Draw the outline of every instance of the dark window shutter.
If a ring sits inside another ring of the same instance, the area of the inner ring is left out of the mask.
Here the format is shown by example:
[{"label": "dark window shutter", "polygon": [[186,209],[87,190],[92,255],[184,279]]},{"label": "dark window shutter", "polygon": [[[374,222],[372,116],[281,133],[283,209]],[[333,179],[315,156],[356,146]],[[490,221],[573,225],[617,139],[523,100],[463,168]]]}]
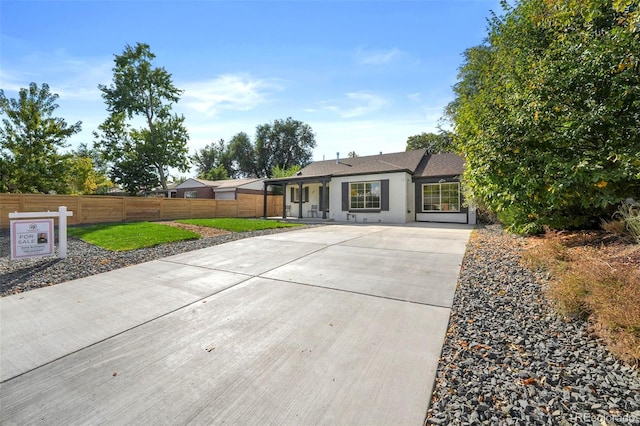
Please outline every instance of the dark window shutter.
[{"label": "dark window shutter", "polygon": [[324,211],[324,190],[323,186],[320,186],[319,189],[319,207],[320,211]]},{"label": "dark window shutter", "polygon": [[389,211],[389,180],[387,179],[385,180],[381,180],[381,210],[384,211]]},{"label": "dark window shutter", "polygon": [[349,183],[347,182],[343,182],[342,185],[342,211],[348,211],[349,209]]},{"label": "dark window shutter", "polygon": [[304,190],[304,202],[309,202],[309,187],[305,187]]},{"label": "dark window shutter", "polygon": [[295,187],[292,186],[290,189],[290,200],[291,202],[295,202]]}]

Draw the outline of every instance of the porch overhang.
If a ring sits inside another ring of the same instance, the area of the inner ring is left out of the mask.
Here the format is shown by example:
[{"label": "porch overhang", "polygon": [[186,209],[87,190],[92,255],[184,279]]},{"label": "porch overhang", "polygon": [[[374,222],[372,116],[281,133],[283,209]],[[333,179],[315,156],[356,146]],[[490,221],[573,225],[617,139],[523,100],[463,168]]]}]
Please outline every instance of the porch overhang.
[{"label": "porch overhang", "polygon": [[[324,197],[327,197],[326,185],[330,182],[332,175],[308,176],[298,176],[300,175],[283,178],[271,179],[264,180],[264,192],[263,215],[266,219],[267,215],[267,188],[269,185],[274,186],[281,186],[283,193],[282,217],[286,219],[286,189],[288,185],[297,185],[302,195],[303,184],[318,183],[322,184]],[[300,204],[300,208],[298,210],[298,218],[302,219],[302,209],[303,197],[299,197],[298,203]],[[326,209],[322,209],[322,218],[326,220]],[[323,204],[327,206],[327,200],[325,199]]]}]

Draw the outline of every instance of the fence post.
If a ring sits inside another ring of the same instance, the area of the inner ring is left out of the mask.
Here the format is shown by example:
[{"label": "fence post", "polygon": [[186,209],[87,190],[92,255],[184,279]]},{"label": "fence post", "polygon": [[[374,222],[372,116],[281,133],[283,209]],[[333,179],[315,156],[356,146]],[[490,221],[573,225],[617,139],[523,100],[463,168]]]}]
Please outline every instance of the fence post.
[{"label": "fence post", "polygon": [[59,206],[59,256],[61,259],[65,259],[67,255],[67,206]]}]

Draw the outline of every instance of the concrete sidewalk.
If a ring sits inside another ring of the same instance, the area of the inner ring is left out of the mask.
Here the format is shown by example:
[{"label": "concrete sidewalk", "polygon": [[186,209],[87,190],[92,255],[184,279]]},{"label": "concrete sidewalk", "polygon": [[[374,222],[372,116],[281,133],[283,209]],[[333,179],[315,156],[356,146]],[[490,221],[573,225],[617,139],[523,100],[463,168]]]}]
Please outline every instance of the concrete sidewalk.
[{"label": "concrete sidewalk", "polygon": [[471,226],[413,224],[404,226],[362,225],[335,225],[245,239],[0,299],[0,416],[3,424],[43,423],[48,424],[364,424],[423,424],[429,401],[461,263]]}]

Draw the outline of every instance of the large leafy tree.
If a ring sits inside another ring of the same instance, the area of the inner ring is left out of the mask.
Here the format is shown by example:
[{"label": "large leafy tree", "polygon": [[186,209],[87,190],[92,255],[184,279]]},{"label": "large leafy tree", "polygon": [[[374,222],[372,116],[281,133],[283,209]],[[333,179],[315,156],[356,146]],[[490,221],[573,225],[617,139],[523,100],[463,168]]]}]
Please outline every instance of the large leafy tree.
[{"label": "large leafy tree", "polygon": [[467,161],[466,179],[478,198],[496,212],[517,232],[535,232],[545,225],[556,228],[588,226],[608,215],[622,199],[640,196],[640,31],[640,13],[637,2],[629,0],[601,0],[553,2],[544,0],[523,0],[512,8],[503,1],[504,15],[491,18],[487,42],[483,45],[467,50],[455,90],[457,97],[448,107],[448,113],[454,124],[457,148],[465,154]]},{"label": "large leafy tree", "polygon": [[233,137],[230,142],[228,148],[231,161],[232,159],[234,171],[233,177],[260,177],[260,172],[257,163],[256,150],[248,135],[244,132],[240,132]]},{"label": "large leafy tree", "polygon": [[32,82],[28,88],[19,89],[18,99],[7,98],[3,90],[0,90],[0,112],[2,116],[2,125],[0,129],[0,192],[47,193],[51,192],[64,193],[68,192],[67,177],[69,170],[65,155],[57,151],[66,146],[67,139],[81,130],[81,122],[70,125],[62,118],[53,116],[58,106],[56,102],[58,95],[51,92],[47,83],[40,86]]},{"label": "large leafy tree", "polygon": [[288,169],[295,165],[306,166],[311,161],[313,148],[316,146],[315,135],[310,126],[290,117],[284,120],[278,119],[273,122],[257,126],[255,139],[256,139],[255,147],[257,171],[260,176],[271,177],[272,170],[276,167]]},{"label": "large leafy tree", "polygon": [[106,168],[103,164],[102,156],[95,150],[88,147],[86,143],[81,143],[78,148],[68,155],[67,159],[69,170],[67,180],[69,187],[69,192],[73,194],[105,194],[113,185],[106,175]]},{"label": "large leafy tree", "polygon": [[296,166],[304,167],[311,161],[313,148],[316,146],[315,135],[311,127],[307,124],[290,118],[284,119],[277,119],[270,123],[263,124],[256,127],[255,144],[244,131],[233,137],[228,146],[228,158],[232,161],[230,166],[233,170],[232,177],[273,177],[273,170],[289,170]]},{"label": "large leafy tree", "polygon": [[406,147],[406,151],[408,151],[426,148],[429,153],[434,154],[449,152],[453,151],[452,138],[452,134],[446,131],[442,131],[438,133],[426,133],[424,132],[418,135],[410,136],[407,140]]},{"label": "large leafy tree", "polygon": [[144,144],[141,140],[142,135],[128,124],[126,122],[124,113],[113,113],[98,127],[99,131],[93,133],[96,139],[96,149],[100,150],[103,160],[110,165],[109,172],[112,181],[120,186],[131,195],[149,191],[158,186],[159,180],[152,166],[144,159]]},{"label": "large leafy tree", "polygon": [[[173,85],[171,75],[163,68],[152,65],[155,57],[147,44],[138,43],[134,46],[127,45],[123,53],[115,57],[113,82],[109,86],[99,85],[100,89],[110,115],[100,127],[102,134],[97,134],[97,144],[112,164],[111,175],[113,180],[123,185],[132,193],[145,189],[154,184],[154,178],[150,174],[155,175],[155,180],[166,190],[169,177],[169,168],[176,168],[183,172],[188,171],[189,159],[187,146],[188,134],[184,124],[184,117],[172,113],[172,106],[179,101],[181,91]],[[127,137],[121,141],[109,137],[119,132],[125,132]],[[145,124],[142,128],[134,129],[130,125],[141,121]]]},{"label": "large leafy tree", "polygon": [[197,151],[192,157],[192,162],[195,164],[198,177],[202,179],[215,180],[229,179],[234,173],[228,147],[226,145],[224,140],[220,139],[217,143],[212,143]]}]

